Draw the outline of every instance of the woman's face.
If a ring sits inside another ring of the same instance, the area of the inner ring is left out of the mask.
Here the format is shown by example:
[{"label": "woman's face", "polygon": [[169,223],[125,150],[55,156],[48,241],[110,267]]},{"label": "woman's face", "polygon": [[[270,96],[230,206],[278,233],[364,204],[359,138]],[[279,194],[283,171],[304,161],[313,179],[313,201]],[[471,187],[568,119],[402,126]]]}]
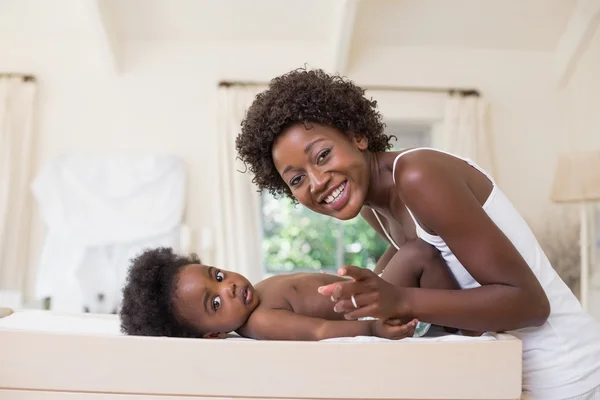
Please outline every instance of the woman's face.
[{"label": "woman's face", "polygon": [[368,146],[366,138],[349,137],[335,128],[323,125],[313,124],[307,129],[304,124],[299,123],[288,128],[279,135],[273,145],[272,156],[276,168],[298,202],[315,212],[343,220],[351,219],[357,216],[364,204],[369,187],[369,167],[364,152]]}]

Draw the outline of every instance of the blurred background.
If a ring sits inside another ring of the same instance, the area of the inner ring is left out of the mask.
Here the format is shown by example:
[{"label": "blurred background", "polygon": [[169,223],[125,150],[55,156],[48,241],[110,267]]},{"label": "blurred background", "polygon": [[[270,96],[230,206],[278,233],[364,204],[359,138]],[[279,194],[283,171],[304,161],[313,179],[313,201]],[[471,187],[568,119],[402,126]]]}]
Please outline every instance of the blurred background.
[{"label": "blurred background", "polygon": [[201,0],[0,0],[0,307],[45,308],[67,312],[116,312],[130,257],[147,247],[162,245],[199,254],[204,262],[244,273],[254,282],[273,274],[310,270],[334,271],[338,265],[351,264],[372,268],[387,246],[362,220],[336,222],[256,191],[235,154],[234,142],[246,108],[273,77],[303,66],[348,76],[377,100],[389,133],[396,136],[395,149],[427,145],[470,157],[488,169],[531,226],[560,275],[595,317],[600,318],[600,223],[597,203],[600,191],[600,0],[578,0]]}]

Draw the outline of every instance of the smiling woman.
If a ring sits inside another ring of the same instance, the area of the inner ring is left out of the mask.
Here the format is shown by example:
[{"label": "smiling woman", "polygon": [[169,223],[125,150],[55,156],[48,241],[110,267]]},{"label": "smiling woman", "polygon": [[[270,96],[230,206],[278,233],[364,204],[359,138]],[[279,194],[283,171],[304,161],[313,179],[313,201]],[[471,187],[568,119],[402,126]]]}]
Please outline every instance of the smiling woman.
[{"label": "smiling woman", "polygon": [[[261,198],[261,212],[263,235],[263,248],[265,269],[269,275],[290,272],[321,270],[334,273],[341,265],[359,265],[373,270],[389,244],[362,218],[355,218],[347,221],[335,220],[314,212],[304,207],[299,206],[289,197],[277,198],[267,192],[263,192]],[[385,126],[385,134],[394,136],[392,141],[394,150],[431,145],[430,124],[412,122],[405,120],[387,120]]]},{"label": "smiling woman", "polygon": [[365,318],[417,320],[460,330],[511,332],[523,341],[523,388],[525,393],[539,399],[570,399],[588,392],[600,395],[600,325],[587,314],[553,268],[525,221],[489,173],[470,159],[430,147],[391,152],[391,139],[383,130],[382,119],[374,100],[365,98],[363,90],[345,78],[305,69],[298,69],[273,80],[266,91],[258,95],[248,111],[236,143],[239,156],[248,166],[259,189],[286,195],[316,213],[342,221],[351,220],[360,214],[390,245],[377,264],[377,273],[407,267],[400,261],[417,238],[435,248],[461,288],[435,289],[420,282],[420,287],[391,285],[372,271],[356,267],[342,267],[338,274],[352,278],[319,287],[319,293],[333,302],[334,310],[351,320]]}]

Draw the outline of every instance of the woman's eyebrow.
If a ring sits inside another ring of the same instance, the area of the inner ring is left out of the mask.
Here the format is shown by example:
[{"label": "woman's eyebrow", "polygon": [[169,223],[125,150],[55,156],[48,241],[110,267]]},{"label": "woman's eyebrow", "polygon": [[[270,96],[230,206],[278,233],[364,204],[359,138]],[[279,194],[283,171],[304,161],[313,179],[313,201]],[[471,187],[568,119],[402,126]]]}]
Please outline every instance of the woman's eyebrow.
[{"label": "woman's eyebrow", "polygon": [[[318,138],[311,142],[306,145],[304,149],[304,153],[306,154],[310,151],[313,146],[319,142],[327,140],[324,138]],[[282,173],[282,175],[283,175],[293,168],[291,165],[287,165],[289,166],[286,166]]]},{"label": "woman's eyebrow", "polygon": [[326,140],[323,138],[319,138],[309,143],[305,146],[304,152],[305,154],[309,152],[313,146],[317,143]]}]

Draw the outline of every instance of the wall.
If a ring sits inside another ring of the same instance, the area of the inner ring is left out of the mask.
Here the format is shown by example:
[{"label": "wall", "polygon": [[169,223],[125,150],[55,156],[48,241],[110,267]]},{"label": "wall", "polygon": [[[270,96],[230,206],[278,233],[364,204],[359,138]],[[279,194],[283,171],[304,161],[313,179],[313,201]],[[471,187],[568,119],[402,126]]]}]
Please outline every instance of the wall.
[{"label": "wall", "polygon": [[[35,144],[36,159],[34,172],[55,155],[68,152],[105,153],[110,152],[151,152],[170,153],[183,157],[188,167],[188,206],[184,220],[196,233],[212,225],[211,190],[214,186],[214,168],[216,137],[216,90],[219,79],[263,81],[306,63],[321,64],[320,49],[300,43],[274,46],[255,44],[232,44],[206,45],[178,42],[130,42],[122,45],[124,71],[117,75],[110,71],[95,43],[86,40],[38,41],[0,41],[0,71],[16,71],[35,74],[40,84],[38,134]],[[45,233],[45,228],[36,209],[34,216],[30,258],[30,265],[36,266]],[[196,236],[192,245],[198,249],[200,238]],[[279,54],[274,60],[272,54]]]},{"label": "wall", "polygon": [[[31,72],[40,80],[40,113],[35,170],[57,154],[69,151],[100,152],[129,151],[150,151],[169,152],[183,157],[188,166],[189,180],[188,208],[184,219],[196,233],[212,225],[211,192],[213,181],[216,116],[216,83],[220,80],[265,81],[274,76],[307,63],[311,66],[324,66],[328,58],[326,48],[302,43],[267,44],[241,43],[202,44],[190,42],[127,42],[121,46],[123,71],[117,75],[113,74],[93,44],[84,40],[65,40],[49,42],[13,41],[1,44],[0,70]],[[547,205],[555,153],[566,144],[560,112],[560,103],[552,68],[552,54],[544,53],[379,47],[366,50],[358,60],[351,60],[349,76],[360,84],[479,88],[492,105],[492,123],[498,167],[498,180],[505,191],[529,220],[539,219]],[[442,111],[440,96],[420,95],[418,102],[424,106],[415,107],[414,96],[381,94],[381,106],[385,116],[397,119],[411,114],[409,107],[423,110],[423,118]],[[44,235],[44,226],[35,214],[30,264],[35,265]],[[196,237],[193,242],[197,249],[200,239]]]},{"label": "wall", "polygon": [[590,40],[587,48],[576,65],[566,87],[563,92],[565,128],[571,137],[569,141],[569,148],[579,150],[600,149],[600,31],[597,27],[595,34]]},{"label": "wall", "polygon": [[566,142],[560,111],[560,99],[553,69],[553,55],[549,53],[455,49],[389,48],[371,48],[352,64],[352,77],[362,82],[374,85],[384,85],[477,88],[491,104],[491,123],[497,168],[497,181],[515,205],[534,226],[552,208],[549,197],[556,152],[565,146]]},{"label": "wall", "polygon": [[[564,124],[565,129],[570,136],[567,150],[600,150],[600,26],[591,38],[586,50],[583,54],[572,73],[566,87],[562,92]],[[595,264],[592,264],[592,276],[590,296],[591,312],[600,322],[600,251],[595,252]],[[596,232],[600,232],[600,206],[596,206]],[[600,249],[600,235],[597,233],[596,242]]]}]

